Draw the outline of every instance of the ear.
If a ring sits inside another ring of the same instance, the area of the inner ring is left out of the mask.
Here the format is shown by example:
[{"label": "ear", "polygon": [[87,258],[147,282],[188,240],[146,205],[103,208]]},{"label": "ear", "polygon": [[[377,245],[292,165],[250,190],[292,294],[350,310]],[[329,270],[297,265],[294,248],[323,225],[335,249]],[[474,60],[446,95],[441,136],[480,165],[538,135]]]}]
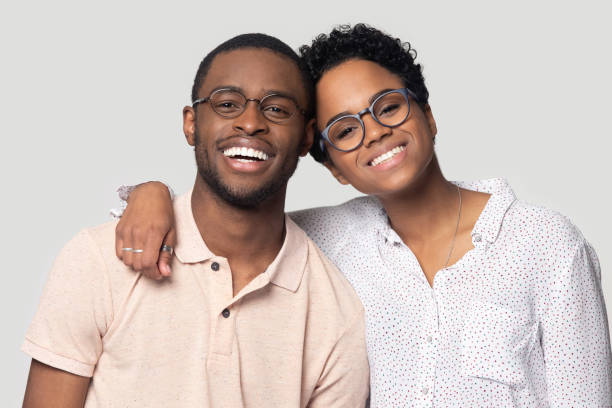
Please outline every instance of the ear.
[{"label": "ear", "polygon": [[323,163],[325,166],[340,183],[344,185],[348,185],[350,184],[348,180],[344,177],[340,171],[331,161],[332,160],[327,160]]},{"label": "ear", "polygon": [[195,146],[195,116],[196,114],[194,108],[190,106],[185,106],[183,109],[183,130],[186,138],[189,145]]},{"label": "ear", "polygon": [[428,123],[433,139],[437,134],[437,127],[431,108],[429,104],[427,104],[424,109],[424,113]]},{"label": "ear", "polygon": [[308,154],[313,142],[316,129],[316,122],[313,117],[306,125],[305,130],[305,134],[302,141],[300,148],[300,156],[302,157]]}]

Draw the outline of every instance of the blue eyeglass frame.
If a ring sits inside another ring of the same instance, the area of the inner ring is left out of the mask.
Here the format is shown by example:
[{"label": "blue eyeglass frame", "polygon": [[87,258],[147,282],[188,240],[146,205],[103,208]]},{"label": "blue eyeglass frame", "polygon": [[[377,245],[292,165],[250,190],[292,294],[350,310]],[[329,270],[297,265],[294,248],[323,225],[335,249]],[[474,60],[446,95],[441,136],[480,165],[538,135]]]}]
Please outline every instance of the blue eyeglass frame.
[{"label": "blue eyeglass frame", "polygon": [[[332,122],[320,133],[321,137],[319,141],[321,151],[325,152],[325,140],[336,150],[344,152],[350,152],[357,149],[362,145],[365,138],[365,125],[361,117],[368,112],[376,122],[383,126],[391,128],[396,127],[404,123],[407,119],[410,113],[410,96],[416,101],[417,97],[415,93],[408,88],[399,88],[388,91],[380,95],[372,102],[370,106],[355,114],[342,116],[336,119]],[[391,93],[401,93],[405,98],[408,105],[408,110],[405,117],[397,124],[389,126],[380,122],[376,116],[373,110],[374,105],[382,98]],[[331,127],[337,122],[348,118],[355,118],[360,122],[362,129],[362,136],[360,142],[353,148],[347,150],[338,148],[329,138],[328,133]]]}]

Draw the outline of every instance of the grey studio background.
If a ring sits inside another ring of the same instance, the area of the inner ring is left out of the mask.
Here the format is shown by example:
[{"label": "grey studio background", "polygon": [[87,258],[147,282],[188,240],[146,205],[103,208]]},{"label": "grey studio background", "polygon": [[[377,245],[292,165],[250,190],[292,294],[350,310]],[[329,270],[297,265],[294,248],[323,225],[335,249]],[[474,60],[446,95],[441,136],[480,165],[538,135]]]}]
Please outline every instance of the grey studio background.
[{"label": "grey studio background", "polygon": [[[181,109],[187,102],[196,68],[205,53],[234,34],[257,31],[276,35],[295,48],[339,23],[364,21],[412,43],[418,53],[431,94],[431,104],[438,126],[437,149],[445,175],[454,181],[506,176],[520,199],[556,209],[570,217],[596,249],[601,260],[603,288],[608,304],[612,304],[612,255],[610,251],[610,175],[612,68],[609,46],[611,36],[609,2],[512,1],[282,2],[117,2],[19,1],[0,5],[1,76],[0,111],[3,234],[1,240],[4,279],[2,287],[2,373],[0,406],[20,406],[30,361],[18,348],[37,306],[46,275],[58,250],[81,228],[109,221],[108,209],[117,205],[115,190],[118,185],[162,178],[180,192],[187,190],[194,181],[194,158],[181,132]],[[289,185],[287,210],[340,203],[359,194],[353,188],[340,186],[323,167],[306,157]]]}]

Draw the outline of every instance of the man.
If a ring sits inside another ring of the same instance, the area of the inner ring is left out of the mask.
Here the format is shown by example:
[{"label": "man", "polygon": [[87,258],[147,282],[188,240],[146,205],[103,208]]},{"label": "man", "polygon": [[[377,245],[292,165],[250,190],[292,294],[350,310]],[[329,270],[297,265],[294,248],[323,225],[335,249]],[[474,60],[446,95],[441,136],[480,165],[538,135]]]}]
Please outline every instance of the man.
[{"label": "man", "polygon": [[[368,370],[365,346],[363,308],[350,285],[297,226],[284,213],[285,186],[300,157],[308,153],[313,135],[311,84],[296,54],[283,42],[258,33],[235,37],[217,47],[200,63],[192,93],[192,105],[183,109],[185,136],[194,148],[198,171],[192,191],[176,199],[177,239],[172,278],[161,282],[141,279],[115,257],[115,222],[82,231],[61,252],[50,275],[37,313],[22,347],[33,359],[24,402],[24,407],[170,406],[241,407],[355,407],[364,405],[368,391]],[[124,258],[136,259],[143,254],[142,246],[120,246]]]}]

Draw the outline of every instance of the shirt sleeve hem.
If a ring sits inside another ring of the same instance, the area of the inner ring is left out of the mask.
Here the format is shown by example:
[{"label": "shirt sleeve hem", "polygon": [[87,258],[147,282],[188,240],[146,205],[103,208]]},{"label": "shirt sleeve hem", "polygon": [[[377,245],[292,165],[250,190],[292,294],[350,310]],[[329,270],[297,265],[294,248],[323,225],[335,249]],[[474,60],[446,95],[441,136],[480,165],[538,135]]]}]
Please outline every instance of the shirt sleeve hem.
[{"label": "shirt sleeve hem", "polygon": [[52,352],[38,345],[27,339],[25,339],[20,349],[34,359],[50,366],[81,376],[88,377],[92,377],[95,366],[78,361]]}]

